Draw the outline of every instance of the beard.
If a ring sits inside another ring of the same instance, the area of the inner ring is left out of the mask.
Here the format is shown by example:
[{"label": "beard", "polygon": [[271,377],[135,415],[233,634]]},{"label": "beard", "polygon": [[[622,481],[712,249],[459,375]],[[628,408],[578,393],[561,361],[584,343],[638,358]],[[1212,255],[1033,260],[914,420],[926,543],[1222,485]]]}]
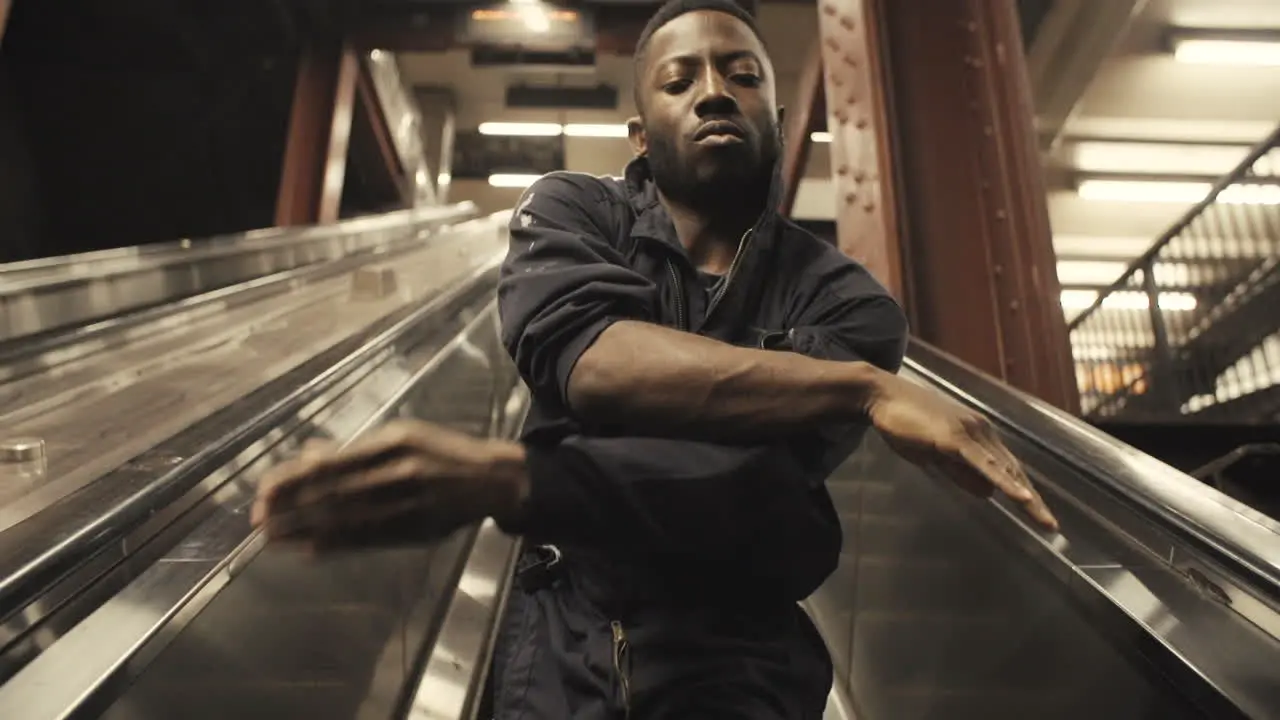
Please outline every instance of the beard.
[{"label": "beard", "polygon": [[724,148],[709,149],[694,156],[682,155],[680,146],[675,138],[651,134],[648,139],[647,157],[654,182],[663,195],[690,208],[715,213],[724,210],[742,211],[747,208],[757,209],[766,203],[780,149],[775,126],[764,127],[763,141],[755,148],[750,142]]}]

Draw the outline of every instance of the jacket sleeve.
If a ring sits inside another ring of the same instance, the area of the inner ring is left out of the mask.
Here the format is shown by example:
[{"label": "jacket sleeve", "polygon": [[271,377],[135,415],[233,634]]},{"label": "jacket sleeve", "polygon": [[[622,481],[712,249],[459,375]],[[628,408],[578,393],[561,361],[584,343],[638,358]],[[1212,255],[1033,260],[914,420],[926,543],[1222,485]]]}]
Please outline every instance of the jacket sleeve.
[{"label": "jacket sleeve", "polygon": [[[856,448],[866,427],[834,428],[768,445],[746,446],[643,437],[602,438],[574,435],[554,445],[528,445],[531,493],[523,526],[509,529],[549,542],[575,543],[709,567],[742,565],[741,569],[780,587],[796,600],[808,595],[835,568],[841,543],[839,520],[821,486],[828,475]],[[866,360],[894,372],[901,363],[907,325],[900,309],[886,294],[855,296],[830,291],[799,313],[782,349],[831,360]]]},{"label": "jacket sleeve", "polygon": [[510,223],[510,246],[501,270],[498,294],[503,343],[535,399],[567,409],[567,381],[579,357],[611,323],[620,319],[650,321],[655,317],[657,290],[653,283],[632,269],[609,240],[614,231],[607,197],[595,178],[555,172],[540,179],[528,188],[515,208]]}]

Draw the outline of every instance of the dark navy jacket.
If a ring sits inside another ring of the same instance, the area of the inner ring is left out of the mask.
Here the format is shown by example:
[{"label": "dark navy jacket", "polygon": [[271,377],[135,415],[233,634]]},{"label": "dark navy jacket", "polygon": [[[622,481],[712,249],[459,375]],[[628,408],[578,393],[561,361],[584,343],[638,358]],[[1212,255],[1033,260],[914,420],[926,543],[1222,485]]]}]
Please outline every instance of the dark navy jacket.
[{"label": "dark navy jacket", "polygon": [[689,260],[656,193],[645,160],[630,163],[625,180],[559,171],[534,182],[518,203],[510,223],[510,245],[498,288],[503,341],[533,395],[533,405],[524,430],[532,487],[526,523],[518,529],[535,541],[560,543],[567,553],[597,558],[596,566],[630,576],[644,575],[684,596],[697,587],[738,593],[749,579],[751,588],[794,601],[809,595],[835,567],[841,546],[840,524],[824,485],[827,475],[855,449],[865,427],[847,427],[750,446],[629,435],[622,417],[614,427],[590,427],[575,418],[566,401],[568,379],[577,359],[612,321],[638,320],[679,328],[731,343],[840,361],[864,360],[896,373],[905,350],[906,320],[899,306],[863,267],[775,212],[766,213],[747,234],[728,278],[714,285]]}]

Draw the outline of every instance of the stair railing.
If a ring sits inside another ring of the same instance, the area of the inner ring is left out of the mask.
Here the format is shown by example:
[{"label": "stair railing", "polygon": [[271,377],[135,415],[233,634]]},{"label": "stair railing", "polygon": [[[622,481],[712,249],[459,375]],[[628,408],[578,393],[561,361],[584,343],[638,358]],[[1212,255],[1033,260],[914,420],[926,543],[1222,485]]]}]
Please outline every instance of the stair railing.
[{"label": "stair railing", "polygon": [[1213,184],[1206,196],[1179,219],[1069,326],[1083,413],[1089,419],[1146,421],[1273,422],[1280,418],[1280,261],[1280,130],[1279,126],[1232,171]]}]

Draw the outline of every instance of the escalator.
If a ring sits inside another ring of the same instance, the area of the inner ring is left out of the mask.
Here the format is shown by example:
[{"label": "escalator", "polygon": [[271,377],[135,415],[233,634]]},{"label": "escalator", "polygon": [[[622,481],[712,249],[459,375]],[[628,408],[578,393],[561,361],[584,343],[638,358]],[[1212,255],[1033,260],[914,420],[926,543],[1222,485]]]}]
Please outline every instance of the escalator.
[{"label": "escalator", "polygon": [[[914,343],[903,374],[939,389],[991,417],[1063,523],[1060,535],[1039,534],[1002,500],[979,502],[897,457],[875,435],[827,483],[844,527],[845,546],[837,572],[805,603],[830,647],[837,671],[826,717],[903,720],[930,718],[1280,718],[1280,524],[1032,399],[1019,395],[923,344]],[[350,352],[346,373],[320,372],[305,380],[253,435],[239,434],[236,447],[192,472],[181,510],[136,518],[113,530],[114,561],[83,554],[75,572],[62,565],[2,619],[0,718],[317,718],[471,718],[481,710],[493,634],[509,585],[518,544],[487,522],[434,545],[311,558],[265,544],[249,528],[247,512],[258,473],[312,436],[346,441],[389,417],[418,417],[491,437],[515,437],[529,401],[498,341],[492,265],[459,279],[433,311],[408,316]]]}]

